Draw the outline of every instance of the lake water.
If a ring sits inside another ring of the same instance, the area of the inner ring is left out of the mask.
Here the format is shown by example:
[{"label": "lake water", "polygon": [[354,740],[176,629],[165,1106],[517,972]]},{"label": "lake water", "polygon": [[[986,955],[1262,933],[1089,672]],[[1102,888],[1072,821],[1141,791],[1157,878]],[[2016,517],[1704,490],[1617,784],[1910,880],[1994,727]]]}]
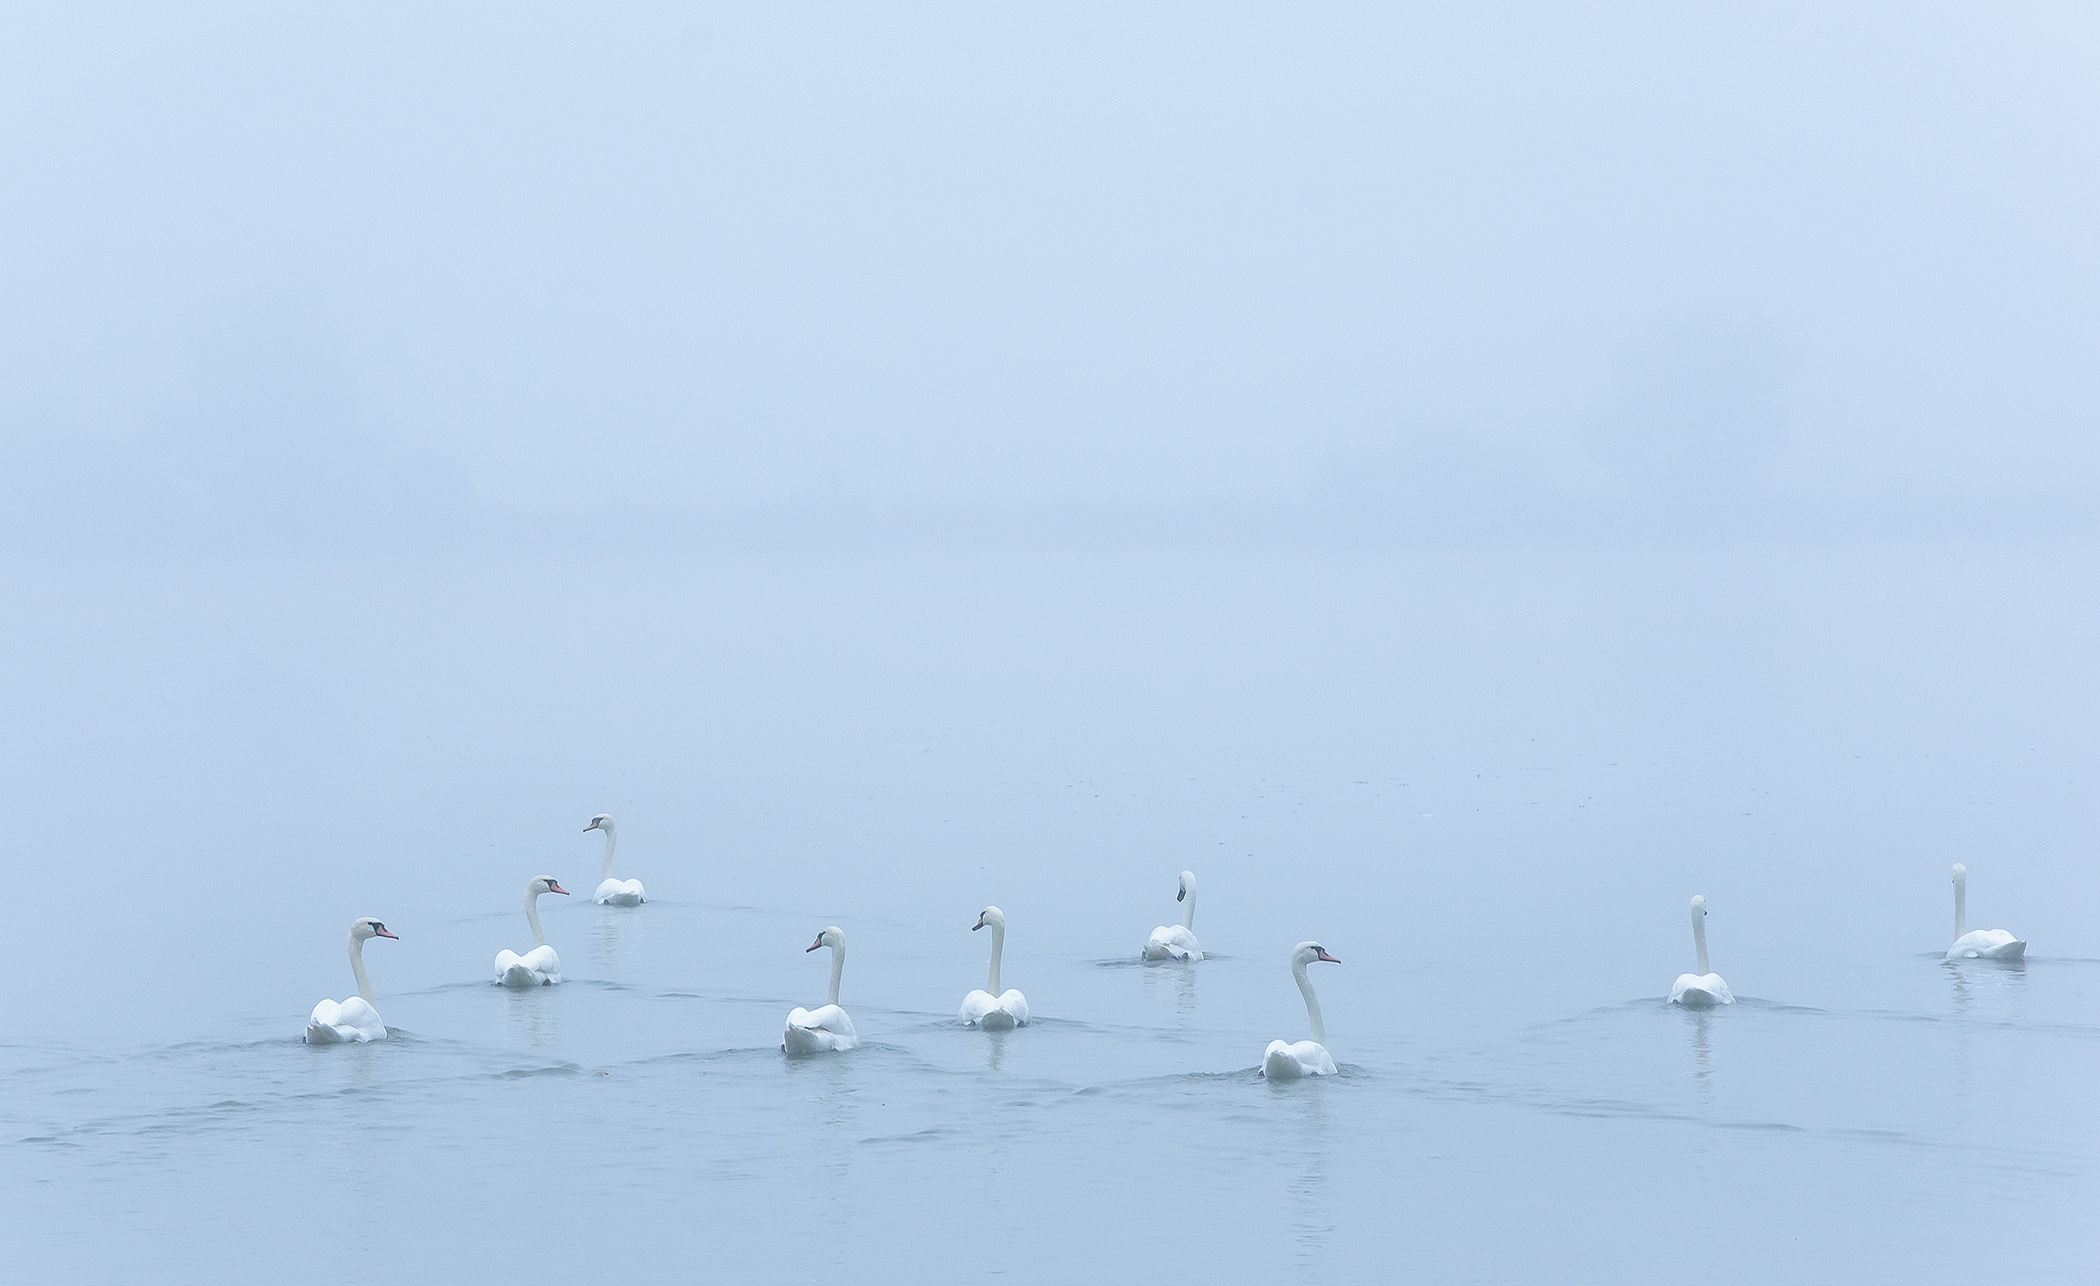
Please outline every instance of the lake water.
[{"label": "lake water", "polygon": [[[548,560],[43,562],[0,565],[0,786],[11,887],[0,1081],[0,1206],[22,1280],[235,1282],[376,1266],[393,1280],[1126,1280],[1316,1272],[1338,1280],[1742,1282],[2087,1277],[2100,1135],[2089,1089],[2100,1066],[2100,877],[2092,856],[2100,599],[2086,545],[793,554]],[[365,950],[389,1041],[309,1049],[298,1038],[313,1002],[351,991],[342,935],[358,914],[400,933]],[[1345,962],[1313,967],[1340,1076],[1272,1087],[1254,1073],[1267,1040],[1307,1034],[1286,953],[1313,937]],[[843,996],[864,1046],[799,1062],[777,1050],[785,1011],[823,1000],[829,958],[802,950],[827,923],[850,935]],[[568,983],[515,994],[486,981],[494,952],[528,945],[521,886],[548,873],[579,895],[541,901]],[[1027,992],[1037,1021],[1006,1035],[959,1028],[954,1009],[985,977],[984,904],[1009,916],[1004,982]],[[2030,939],[2025,966],[1947,965],[1953,861],[1970,868],[1970,922]],[[1686,900],[1706,894],[1713,962],[1741,1003],[1699,1015],[1661,1001],[1692,956]],[[1199,873],[1201,965],[1137,964],[1185,866]],[[620,820],[619,875],[643,878],[655,900],[632,911],[590,906],[602,846],[582,823],[601,810]]]}]

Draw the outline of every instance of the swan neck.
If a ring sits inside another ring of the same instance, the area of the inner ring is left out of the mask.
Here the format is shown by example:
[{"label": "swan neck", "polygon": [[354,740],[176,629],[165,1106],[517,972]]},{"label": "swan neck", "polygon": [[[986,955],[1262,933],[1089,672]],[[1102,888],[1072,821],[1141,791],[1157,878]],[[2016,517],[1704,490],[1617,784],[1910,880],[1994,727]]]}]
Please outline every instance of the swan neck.
[{"label": "swan neck", "polygon": [[601,881],[612,878],[613,870],[613,859],[616,840],[616,833],[612,827],[608,825],[601,827],[605,834],[605,843]]},{"label": "swan neck", "polygon": [[1192,931],[1196,905],[1196,891],[1194,881],[1190,880],[1187,885],[1185,898],[1186,904],[1181,923],[1183,928]]},{"label": "swan neck", "polygon": [[368,1003],[376,1007],[376,1001],[371,988],[362,957],[363,942],[353,935],[349,938],[348,949],[349,959],[357,985],[358,994]]},{"label": "swan neck", "polygon": [[536,905],[539,894],[535,892],[528,892],[525,905],[527,917],[531,928],[535,947],[545,946],[546,944],[540,920],[537,914]]},{"label": "swan neck", "polygon": [[988,926],[992,934],[992,946],[989,964],[989,974],[987,988],[988,993],[995,998],[1002,994],[1000,985],[1001,979],[1001,962],[1003,951],[1004,928],[1002,924],[995,923]]},{"label": "swan neck", "polygon": [[1306,963],[1294,961],[1293,968],[1294,978],[1303,996],[1307,1008],[1312,1041],[1325,1048],[1327,1041],[1322,1012],[1313,987],[1308,976]]},{"label": "swan neck", "polygon": [[839,1004],[840,993],[845,951],[842,944],[834,944],[831,949],[832,955],[830,980],[827,1004],[834,1006]]},{"label": "swan neck", "polygon": [[1697,973],[1702,976],[1710,972],[1707,942],[1703,916],[1695,916],[1693,924],[1697,961]]},{"label": "swan neck", "polygon": [[1966,934],[1965,892],[1965,879],[1957,879],[1954,884],[1955,912],[1955,937],[1958,939]]}]

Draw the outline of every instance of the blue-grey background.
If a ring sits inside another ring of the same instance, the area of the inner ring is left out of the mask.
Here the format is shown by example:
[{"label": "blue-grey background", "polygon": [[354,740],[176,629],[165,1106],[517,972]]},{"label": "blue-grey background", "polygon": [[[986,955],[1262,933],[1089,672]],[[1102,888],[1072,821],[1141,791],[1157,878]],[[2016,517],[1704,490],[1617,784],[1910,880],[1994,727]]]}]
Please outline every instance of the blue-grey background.
[{"label": "blue-grey background", "polygon": [[[788,1278],[1060,1281],[1312,1271],[1340,1279],[1821,1281],[1990,1274],[2077,1281],[2100,1177],[2089,1089],[2100,1053],[2095,805],[2096,141],[2098,22],[2081,8],[1397,8],[731,9],[14,7],[0,23],[0,769],[8,998],[0,1002],[0,1192],[11,1262],[52,1280],[242,1281],[378,1267],[403,1280]],[[520,996],[484,983],[530,875],[595,886],[601,810],[654,900],[635,912],[546,906],[571,982]],[[1304,1033],[1284,954],[1314,936],[1347,963],[1316,970],[1341,1077],[1284,1089],[1253,1077],[1263,1043]],[[790,1064],[774,1048],[786,1008],[822,998],[824,964],[800,951],[829,922],[850,933],[844,1000],[867,1043],[849,1057]],[[350,989],[341,935],[367,913],[403,935],[366,951],[389,1042],[310,1051],[296,1037],[312,1002]],[[982,977],[985,903],[1009,913],[1007,973],[1041,1021],[1003,1038],[955,1028],[953,1007]],[[1701,1018],[1665,1007],[1696,891],[1737,1007]],[[1945,967],[1951,862],[1969,864],[1972,922],[2032,940],[2025,969]],[[1134,964],[1185,866],[1201,876],[1200,967]]]}]

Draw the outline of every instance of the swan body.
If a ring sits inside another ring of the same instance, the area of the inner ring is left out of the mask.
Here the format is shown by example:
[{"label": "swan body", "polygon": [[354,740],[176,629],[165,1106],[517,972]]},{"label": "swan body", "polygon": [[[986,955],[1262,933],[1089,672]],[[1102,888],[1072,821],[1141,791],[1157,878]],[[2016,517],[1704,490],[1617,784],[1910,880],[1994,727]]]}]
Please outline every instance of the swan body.
[{"label": "swan body", "polygon": [[305,1030],[304,1041],[310,1045],[368,1042],[385,1039],[389,1034],[378,1013],[362,958],[363,943],[374,937],[397,938],[382,922],[365,916],[353,922],[348,937],[349,956],[359,994],[341,1002],[325,999],[314,1007]]},{"label": "swan body", "polygon": [[1141,957],[1148,962],[1176,960],[1195,962],[1204,958],[1200,944],[1192,931],[1195,903],[1195,877],[1192,872],[1182,871],[1177,900],[1186,903],[1181,925],[1155,927],[1144,946]]},{"label": "swan body", "polygon": [[622,880],[612,877],[612,864],[616,841],[616,825],[610,815],[598,814],[591,819],[584,830],[601,830],[605,837],[604,859],[601,883],[592,895],[595,904],[625,907],[637,906],[646,901],[645,888],[638,879]]},{"label": "swan body", "polygon": [[1953,866],[1953,879],[1956,911],[1955,920],[1956,939],[1945,954],[1944,960],[1981,959],[2010,961],[2023,959],[2027,943],[2005,930],[1968,930],[1966,926],[1966,870],[1961,863]]},{"label": "swan body", "polygon": [[558,954],[546,943],[536,909],[537,898],[544,893],[568,894],[552,877],[540,877],[528,882],[526,889],[526,913],[536,946],[522,956],[507,949],[498,952],[494,962],[495,981],[501,986],[523,989],[563,982]]},{"label": "swan body", "polygon": [[1005,927],[1003,912],[995,906],[987,906],[972,927],[972,931],[988,927],[993,931],[987,988],[968,992],[958,1012],[959,1020],[966,1025],[989,1030],[1007,1030],[1028,1024],[1031,1011],[1025,996],[1016,989],[1000,990],[1000,975]]},{"label": "swan body", "polygon": [[1289,1043],[1279,1039],[1268,1044],[1263,1057],[1261,1076],[1273,1082],[1294,1080],[1307,1076],[1332,1075],[1339,1070],[1326,1045],[1323,1016],[1307,973],[1308,964],[1318,961],[1342,963],[1315,941],[1297,944],[1291,955],[1291,971],[1306,1003],[1312,1039]]},{"label": "swan body", "polygon": [[1695,895],[1690,901],[1697,960],[1697,972],[1678,975],[1672,986],[1668,1002],[1691,1008],[1706,1008],[1734,1003],[1734,997],[1726,982],[1718,974],[1710,972],[1704,925],[1706,906],[1703,895]]},{"label": "swan body", "polygon": [[792,1056],[851,1050],[859,1043],[849,1014],[838,1004],[844,959],[844,933],[839,927],[831,926],[822,931],[805,954],[827,946],[832,949],[832,971],[827,1003],[813,1011],[796,1006],[788,1016],[782,1039],[782,1050]]}]

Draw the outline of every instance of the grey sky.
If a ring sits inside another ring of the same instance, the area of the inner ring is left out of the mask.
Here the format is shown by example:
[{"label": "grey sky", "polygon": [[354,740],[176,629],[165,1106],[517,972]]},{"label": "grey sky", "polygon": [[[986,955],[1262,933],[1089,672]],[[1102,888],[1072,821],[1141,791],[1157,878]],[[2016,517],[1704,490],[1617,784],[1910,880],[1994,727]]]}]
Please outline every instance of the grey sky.
[{"label": "grey sky", "polygon": [[791,516],[1097,508],[1231,516],[1339,504],[1492,534],[1554,511],[1640,510],[1664,524],[1743,502],[1754,518],[1836,508],[1868,516],[2076,510],[2094,500],[2100,294],[2094,237],[2100,19],[2083,6],[1655,6],[1433,10],[1114,6],[1021,13],[970,6],[829,10],[364,6],[327,11],[16,7],[0,20],[0,232],[11,249],[0,331],[0,543],[135,543],[178,529],[236,545],[451,533],[468,510],[591,517],[611,507],[704,516],[780,506]]}]

